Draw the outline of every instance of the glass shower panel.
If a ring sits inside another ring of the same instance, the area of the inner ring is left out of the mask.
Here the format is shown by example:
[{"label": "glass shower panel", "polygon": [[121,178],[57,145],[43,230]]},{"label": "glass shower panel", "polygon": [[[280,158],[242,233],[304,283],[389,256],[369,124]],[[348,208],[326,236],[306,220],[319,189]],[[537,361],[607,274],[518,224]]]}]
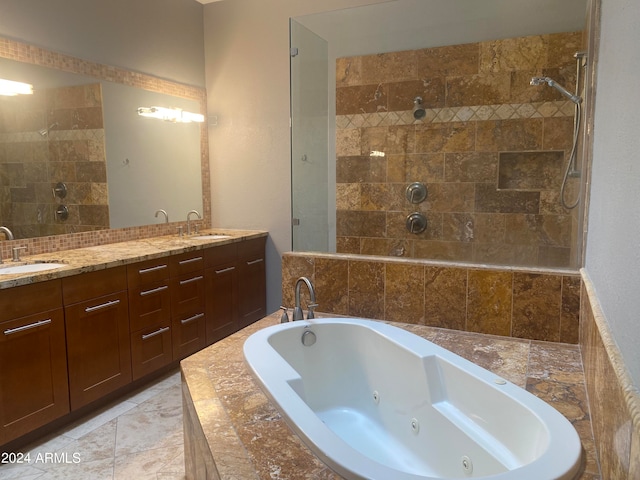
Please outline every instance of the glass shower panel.
[{"label": "glass shower panel", "polygon": [[329,147],[328,134],[328,45],[326,41],[291,18],[290,29],[291,115],[292,195],[292,243],[294,251],[329,251],[329,184],[328,151]]}]

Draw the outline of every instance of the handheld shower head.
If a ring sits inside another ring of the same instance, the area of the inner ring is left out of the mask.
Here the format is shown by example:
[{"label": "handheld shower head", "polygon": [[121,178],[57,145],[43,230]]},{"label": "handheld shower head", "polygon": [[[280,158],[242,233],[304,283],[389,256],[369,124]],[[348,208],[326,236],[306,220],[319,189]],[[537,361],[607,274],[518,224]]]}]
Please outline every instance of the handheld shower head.
[{"label": "handheld shower head", "polygon": [[578,104],[583,100],[580,96],[572,94],[561,85],[554,80],[549,77],[532,77],[529,85],[536,86],[546,83],[551,87],[555,89],[570,100],[576,104]]},{"label": "handheld shower head", "polygon": [[414,98],[413,117],[417,120],[419,120],[425,117],[426,113],[425,109],[422,104],[422,97],[418,96]]}]

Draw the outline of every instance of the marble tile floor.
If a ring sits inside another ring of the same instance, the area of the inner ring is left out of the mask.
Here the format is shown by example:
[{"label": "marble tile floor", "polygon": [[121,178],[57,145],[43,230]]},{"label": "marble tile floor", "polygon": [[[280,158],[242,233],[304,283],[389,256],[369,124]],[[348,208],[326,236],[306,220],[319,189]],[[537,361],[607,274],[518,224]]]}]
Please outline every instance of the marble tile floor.
[{"label": "marble tile floor", "polygon": [[0,480],[50,480],[54,479],[77,480],[185,480],[183,444],[182,408],[180,372],[178,368],[142,388],[22,449],[22,453],[30,455],[30,463],[0,465]]}]

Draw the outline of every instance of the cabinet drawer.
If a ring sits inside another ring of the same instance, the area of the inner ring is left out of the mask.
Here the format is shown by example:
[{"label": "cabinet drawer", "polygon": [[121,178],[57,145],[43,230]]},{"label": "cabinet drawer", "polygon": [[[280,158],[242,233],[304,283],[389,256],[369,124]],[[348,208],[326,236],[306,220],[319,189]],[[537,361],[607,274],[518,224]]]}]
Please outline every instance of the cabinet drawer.
[{"label": "cabinet drawer", "polygon": [[197,251],[184,253],[170,258],[170,272],[172,277],[180,276],[192,272],[204,269],[204,250],[199,250]]},{"label": "cabinet drawer", "polygon": [[155,259],[133,264],[127,266],[127,279],[129,289],[137,288],[144,285],[166,279],[170,277],[169,261],[169,257],[162,257],[164,258]]},{"label": "cabinet drawer", "polygon": [[126,267],[122,266],[76,275],[62,279],[62,284],[63,300],[65,305],[69,305],[93,298],[95,298],[119,291],[126,290],[127,286],[126,275]]},{"label": "cabinet drawer", "polygon": [[171,279],[171,305],[172,317],[181,316],[185,314],[197,313],[203,311],[205,302],[205,284],[204,271],[199,271]]},{"label": "cabinet drawer", "polygon": [[238,247],[238,256],[242,258],[253,257],[263,257],[265,252],[266,236],[258,238],[247,240],[240,243]]},{"label": "cabinet drawer", "polygon": [[60,280],[49,281],[0,290],[0,306],[0,322],[38,313],[44,311],[62,307],[62,289]]},{"label": "cabinet drawer", "polygon": [[235,261],[238,256],[237,243],[223,245],[212,247],[205,250],[206,266],[211,267]]},{"label": "cabinet drawer", "polygon": [[179,360],[200,350],[206,346],[206,333],[204,308],[189,314],[175,316],[172,321],[172,332],[173,354],[174,360]]},{"label": "cabinet drawer", "polygon": [[171,301],[170,284],[169,280],[161,280],[140,287],[129,290],[129,306],[131,330],[135,331],[155,325],[169,322],[171,313]]},{"label": "cabinet drawer", "polygon": [[135,333],[131,334],[132,368],[133,380],[140,378],[170,363],[173,357],[170,320],[163,324],[141,330]]}]

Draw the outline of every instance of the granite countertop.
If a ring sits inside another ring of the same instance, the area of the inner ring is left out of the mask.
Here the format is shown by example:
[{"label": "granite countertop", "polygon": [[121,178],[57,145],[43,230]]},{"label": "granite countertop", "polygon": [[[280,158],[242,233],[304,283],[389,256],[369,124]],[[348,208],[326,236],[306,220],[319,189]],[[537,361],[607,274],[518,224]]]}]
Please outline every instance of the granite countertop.
[{"label": "granite countertop", "polygon": [[[213,458],[207,468],[207,478],[217,479],[216,468],[220,479],[313,479],[334,480],[342,478],[331,470],[310,451],[287,425],[275,406],[270,402],[254,379],[244,361],[242,350],[244,342],[249,335],[265,327],[279,323],[280,313],[275,313],[181,361],[185,418],[185,434],[196,440],[197,448]],[[586,453],[583,457],[587,472],[597,470],[594,446],[585,388],[583,370],[579,346],[495,336],[416,325],[392,323],[440,345],[522,387],[551,404],[571,421],[580,436]],[[203,470],[202,458],[198,458],[198,465],[191,466]],[[190,467],[190,457],[186,455],[187,472]],[[592,477],[584,473],[579,478],[585,480]]]},{"label": "granite countertop", "polygon": [[186,236],[171,235],[81,248],[29,256],[22,256],[22,261],[17,263],[10,260],[4,259],[4,263],[0,265],[0,273],[2,268],[17,265],[37,263],[64,263],[64,267],[33,273],[11,274],[0,274],[0,289],[4,289],[99,270],[201,249],[216,245],[222,245],[266,236],[268,232],[255,230],[219,229],[206,229],[197,235],[219,234],[224,235],[229,235],[229,238],[219,238],[197,239],[192,236]]}]

